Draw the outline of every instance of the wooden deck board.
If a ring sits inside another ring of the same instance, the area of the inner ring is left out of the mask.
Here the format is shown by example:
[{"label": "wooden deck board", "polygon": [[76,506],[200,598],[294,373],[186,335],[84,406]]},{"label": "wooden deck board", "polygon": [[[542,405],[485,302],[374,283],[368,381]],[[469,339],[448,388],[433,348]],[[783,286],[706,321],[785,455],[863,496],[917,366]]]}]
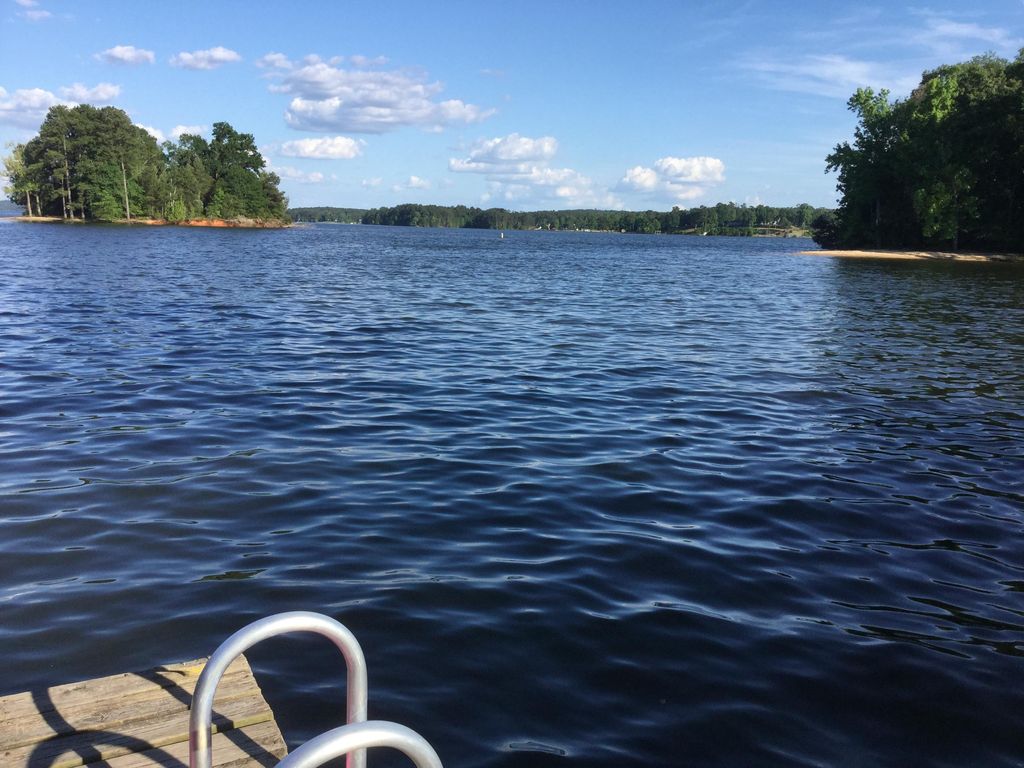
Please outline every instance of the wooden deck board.
[{"label": "wooden deck board", "polygon": [[[205,659],[162,667],[143,673],[130,673],[0,697],[0,765],[12,768],[75,768],[79,766],[123,768],[162,766],[181,768],[187,765],[187,754],[189,705]],[[222,768],[273,766],[286,751],[279,729],[244,656],[233,662],[218,685],[214,706],[213,764]]]}]

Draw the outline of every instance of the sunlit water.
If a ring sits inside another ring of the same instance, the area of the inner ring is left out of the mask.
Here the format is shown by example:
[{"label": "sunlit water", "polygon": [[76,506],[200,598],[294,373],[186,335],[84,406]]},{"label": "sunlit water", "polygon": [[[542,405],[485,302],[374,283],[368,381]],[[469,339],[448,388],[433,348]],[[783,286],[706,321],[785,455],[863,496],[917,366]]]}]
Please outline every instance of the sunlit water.
[{"label": "sunlit water", "polygon": [[[322,226],[258,232],[27,225],[5,221],[0,233],[0,694],[208,655],[224,637],[248,621],[281,610],[312,609],[343,620],[363,643],[370,669],[370,717],[397,720],[424,734],[449,766],[967,766],[1015,766],[1024,760],[1024,270],[1006,265],[836,260],[795,254],[807,241],[488,232]],[[273,640],[250,654],[292,746],[341,722],[344,692],[340,658],[322,639]]]}]

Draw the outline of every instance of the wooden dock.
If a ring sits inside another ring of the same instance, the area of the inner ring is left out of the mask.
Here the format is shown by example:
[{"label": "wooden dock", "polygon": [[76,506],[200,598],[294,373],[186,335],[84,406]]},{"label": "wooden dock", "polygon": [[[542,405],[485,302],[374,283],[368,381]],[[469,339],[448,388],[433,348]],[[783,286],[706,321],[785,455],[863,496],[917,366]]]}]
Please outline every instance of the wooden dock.
[{"label": "wooden dock", "polygon": [[[188,768],[188,733],[189,705],[205,659],[195,661],[165,666],[144,673],[128,673],[0,697],[0,766],[7,768],[156,768]],[[283,737],[243,655],[228,668],[218,686],[214,703],[212,751],[214,768],[270,768],[287,753]]]}]

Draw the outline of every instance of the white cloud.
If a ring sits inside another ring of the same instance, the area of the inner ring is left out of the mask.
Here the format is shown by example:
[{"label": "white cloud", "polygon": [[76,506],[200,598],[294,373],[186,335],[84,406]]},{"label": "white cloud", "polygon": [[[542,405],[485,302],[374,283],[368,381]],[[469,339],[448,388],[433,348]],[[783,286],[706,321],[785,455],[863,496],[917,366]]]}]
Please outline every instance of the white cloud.
[{"label": "white cloud", "polygon": [[272,52],[265,55],[256,61],[257,67],[286,70],[291,69],[293,65],[288,58],[284,54],[276,52]]},{"label": "white cloud", "polygon": [[361,186],[366,189],[379,187],[383,183],[383,179],[379,177],[374,177],[361,180]]},{"label": "white cloud", "polygon": [[21,12],[19,15],[31,21],[41,21],[47,19],[52,18],[53,14],[48,10],[36,9]]},{"label": "white cloud", "polygon": [[391,191],[400,192],[411,190],[424,190],[432,188],[431,182],[416,175],[411,175],[406,182],[394,185]]},{"label": "white cloud", "polygon": [[682,202],[697,199],[708,192],[707,186],[725,181],[725,165],[720,159],[706,156],[686,157],[666,156],[655,161],[654,168],[639,166],[632,167],[626,171],[618,186],[622,190],[642,193],[655,199]]},{"label": "white cloud", "polygon": [[10,94],[4,89],[0,87],[0,123],[12,125],[22,128],[34,130],[38,129],[50,107],[65,102],[49,91],[37,88],[29,89],[19,89]]},{"label": "white cloud", "polygon": [[354,66],[362,68],[377,66],[382,66],[388,63],[387,57],[379,56],[371,58],[361,55],[354,55],[349,58]]},{"label": "white cloud", "polygon": [[531,163],[546,163],[554,157],[558,148],[558,142],[554,137],[548,136],[535,139],[512,133],[507,136],[479,140],[471,147],[467,157],[463,159],[452,158],[449,162],[450,170],[463,172],[502,173],[524,173],[530,171]]},{"label": "white cloud", "polygon": [[658,186],[659,180],[658,174],[653,169],[637,166],[627,170],[626,174],[622,182],[627,186],[636,190],[648,191],[653,190]]},{"label": "white cloud", "polygon": [[716,158],[703,156],[686,158],[669,156],[657,160],[654,165],[662,177],[678,183],[705,182],[719,182],[724,181],[725,166],[721,160]]},{"label": "white cloud", "polygon": [[552,168],[549,164],[558,150],[558,141],[552,136],[532,138],[513,133],[507,136],[480,140],[471,146],[466,158],[449,158],[449,170],[454,172],[483,174],[488,180],[487,200],[497,199],[510,204],[554,205],[558,207],[621,207],[621,202],[587,177],[570,168]]},{"label": "white cloud", "polygon": [[837,54],[825,54],[773,60],[763,57],[748,60],[745,66],[758,75],[767,85],[776,89],[846,99],[859,87],[886,88],[897,94],[909,93],[917,84],[919,78],[917,74],[898,73],[889,66],[875,62],[853,59]]},{"label": "white cloud", "polygon": [[[453,99],[438,102],[437,98],[443,89],[440,83],[428,81],[425,75],[402,70],[343,69],[337,57],[326,62],[313,54],[296,63],[275,54],[271,64],[274,68],[270,75],[280,80],[269,88],[272,92],[292,95],[284,120],[292,127],[302,130],[329,132],[381,133],[408,126],[416,126],[429,130],[440,130],[450,125],[476,123],[488,118],[494,111]],[[359,58],[360,62],[367,66],[380,61]]]},{"label": "white cloud", "polygon": [[137,48],[131,45],[118,45],[105,50],[95,55],[95,58],[109,63],[135,65],[146,63],[154,63],[155,59],[155,55],[153,51]]},{"label": "white cloud", "polygon": [[160,129],[142,124],[136,123],[136,126],[143,129],[157,140],[157,142],[162,144],[166,139],[165,134]]},{"label": "white cloud", "polygon": [[308,184],[322,183],[325,179],[324,173],[318,172],[305,172],[290,166],[275,167],[271,169],[276,173],[284,180]]},{"label": "white cloud", "polygon": [[38,0],[14,0],[18,5],[25,8],[30,8],[34,7],[38,5]]},{"label": "white cloud", "polygon": [[320,138],[309,138],[285,142],[282,146],[281,152],[284,156],[324,159],[351,159],[361,155],[365,142],[342,136]]},{"label": "white cloud", "polygon": [[173,56],[169,61],[172,66],[195,70],[212,70],[226,63],[237,62],[242,58],[236,51],[220,46],[213,48],[188,52],[181,52]]},{"label": "white cloud", "polygon": [[[1024,44],[1024,38],[1008,28],[950,19],[928,10],[911,10],[912,24],[883,23],[876,8],[860,18],[835,19],[826,27],[815,30],[806,43],[820,48],[830,47],[827,53],[810,52],[797,56],[779,51],[753,53],[739,63],[742,68],[753,73],[769,88],[847,100],[857,88],[887,89],[896,97],[906,96],[919,84],[921,71],[945,62],[960,61],[990,50],[1005,56],[1014,56]],[[901,50],[899,57],[876,53],[875,58],[858,58],[842,52],[843,46],[849,48],[853,43],[862,51],[867,45],[876,50]]]},{"label": "white cloud", "polygon": [[110,83],[102,82],[91,88],[81,83],[75,83],[70,86],[60,88],[61,95],[66,99],[80,103],[107,104],[120,95],[121,87]]},{"label": "white cloud", "polygon": [[184,125],[178,124],[170,132],[171,137],[175,140],[179,139],[181,135],[185,134],[201,136],[206,132],[207,127],[203,125]]},{"label": "white cloud", "polygon": [[978,51],[979,44],[989,50],[993,49],[1007,54],[1014,53],[1024,45],[1024,39],[1010,34],[1006,29],[995,27],[986,27],[975,23],[959,22],[932,15],[926,15],[924,25],[918,28],[908,36],[911,42],[930,48],[936,55],[952,58],[964,58]]}]

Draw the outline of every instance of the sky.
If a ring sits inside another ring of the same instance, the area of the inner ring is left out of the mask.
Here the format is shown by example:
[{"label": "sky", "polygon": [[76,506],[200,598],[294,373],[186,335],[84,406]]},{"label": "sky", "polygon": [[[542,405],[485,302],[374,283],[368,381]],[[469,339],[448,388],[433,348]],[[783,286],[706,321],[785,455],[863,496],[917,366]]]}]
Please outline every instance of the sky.
[{"label": "sky", "polygon": [[924,71],[989,52],[1012,59],[1024,45],[1024,0],[927,1],[922,4],[814,1],[730,2],[573,0],[310,2],[211,0],[164,3],[112,0],[0,0],[0,145],[31,139],[52,104],[116,105],[162,141],[186,132],[206,134],[219,120],[252,135],[293,206],[325,205],[366,208],[409,202],[532,210],[578,208],[670,210],[728,201],[743,204],[834,206],[835,176],[825,173],[825,157],[837,143],[850,139],[856,122],[845,103],[858,87],[887,88],[895,99],[908,96]]}]

